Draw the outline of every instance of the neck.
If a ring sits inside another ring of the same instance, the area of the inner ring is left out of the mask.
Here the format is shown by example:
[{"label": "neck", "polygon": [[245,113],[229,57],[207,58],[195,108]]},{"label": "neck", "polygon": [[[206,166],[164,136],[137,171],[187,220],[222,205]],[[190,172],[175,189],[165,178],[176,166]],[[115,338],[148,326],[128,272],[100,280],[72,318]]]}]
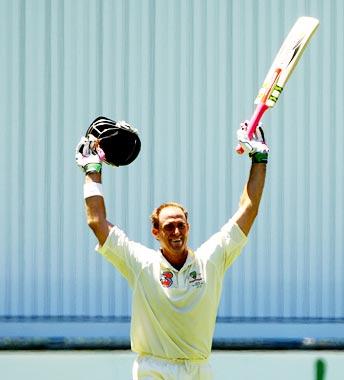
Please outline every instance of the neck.
[{"label": "neck", "polygon": [[172,265],[175,269],[180,270],[183,266],[187,258],[188,254],[188,250],[186,249],[184,250],[182,254],[174,254],[167,251],[163,249],[161,249],[161,251],[166,260]]}]

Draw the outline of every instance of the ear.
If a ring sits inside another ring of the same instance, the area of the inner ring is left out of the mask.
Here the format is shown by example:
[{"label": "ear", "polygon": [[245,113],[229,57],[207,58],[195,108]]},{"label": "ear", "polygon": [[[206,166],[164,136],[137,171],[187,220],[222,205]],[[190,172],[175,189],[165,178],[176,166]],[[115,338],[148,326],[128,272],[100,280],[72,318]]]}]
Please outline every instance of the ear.
[{"label": "ear", "polygon": [[154,227],[152,227],[152,231],[151,229],[152,234],[156,240],[159,240],[158,236],[159,232],[159,229],[158,229]]}]

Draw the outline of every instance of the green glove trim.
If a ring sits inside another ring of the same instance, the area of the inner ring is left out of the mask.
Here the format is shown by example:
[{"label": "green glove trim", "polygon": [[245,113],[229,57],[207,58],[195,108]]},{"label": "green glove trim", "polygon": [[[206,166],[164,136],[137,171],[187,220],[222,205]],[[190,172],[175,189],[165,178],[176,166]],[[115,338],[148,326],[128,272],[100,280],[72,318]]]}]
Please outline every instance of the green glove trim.
[{"label": "green glove trim", "polygon": [[252,163],[265,163],[265,165],[268,161],[268,153],[265,153],[257,152],[252,155],[249,156],[252,158]]},{"label": "green glove trim", "polygon": [[89,163],[84,166],[84,168],[83,168],[86,174],[93,173],[101,173],[102,168],[102,164],[100,163]]}]

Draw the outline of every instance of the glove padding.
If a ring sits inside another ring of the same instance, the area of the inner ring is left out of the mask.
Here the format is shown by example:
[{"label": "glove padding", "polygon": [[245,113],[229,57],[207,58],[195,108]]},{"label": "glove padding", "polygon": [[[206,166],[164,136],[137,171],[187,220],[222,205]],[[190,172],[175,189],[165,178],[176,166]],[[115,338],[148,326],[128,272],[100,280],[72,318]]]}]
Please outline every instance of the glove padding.
[{"label": "glove padding", "polygon": [[77,165],[81,168],[87,173],[92,171],[97,172],[101,172],[102,162],[104,158],[104,154],[100,147],[99,147],[97,139],[91,135],[86,136],[88,137],[83,136],[80,140],[76,147],[75,152],[75,157]]},{"label": "glove padding", "polygon": [[110,165],[119,166],[128,165],[137,158],[141,148],[141,142],[136,129],[132,128],[126,121],[114,121],[106,117],[100,116],[95,119],[91,124],[86,133],[86,136],[92,136],[96,139],[98,146],[104,154],[104,162]]},{"label": "glove padding", "polygon": [[246,153],[252,158],[253,162],[267,162],[268,155],[269,151],[269,147],[265,143],[264,133],[262,127],[264,126],[260,122],[256,130],[251,139],[248,138],[248,121],[246,121],[242,123],[241,122],[240,127],[237,131],[237,137],[240,144]]}]

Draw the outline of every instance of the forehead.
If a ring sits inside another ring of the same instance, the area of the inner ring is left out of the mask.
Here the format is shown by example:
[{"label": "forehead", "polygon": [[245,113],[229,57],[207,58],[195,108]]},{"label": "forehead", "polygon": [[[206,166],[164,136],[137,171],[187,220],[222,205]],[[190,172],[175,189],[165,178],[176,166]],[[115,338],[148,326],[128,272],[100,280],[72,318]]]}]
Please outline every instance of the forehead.
[{"label": "forehead", "polygon": [[184,213],[179,207],[169,206],[164,208],[160,211],[159,218],[160,223],[163,224],[172,221],[177,220],[181,220],[186,221],[186,218]]}]

